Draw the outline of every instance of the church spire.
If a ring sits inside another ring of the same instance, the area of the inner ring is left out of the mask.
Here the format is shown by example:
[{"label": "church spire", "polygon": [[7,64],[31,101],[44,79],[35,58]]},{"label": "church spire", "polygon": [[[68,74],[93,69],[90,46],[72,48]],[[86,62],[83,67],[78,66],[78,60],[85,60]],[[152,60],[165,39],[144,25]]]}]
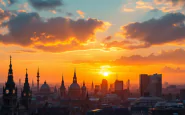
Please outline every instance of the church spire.
[{"label": "church spire", "polygon": [[8,74],[8,78],[7,82],[9,83],[13,83],[14,85],[13,76],[12,63],[11,59],[12,61],[12,57],[10,55],[10,61]]},{"label": "church spire", "polygon": [[77,83],[76,71],[76,67],[74,70],[74,72],[73,83]]},{"label": "church spire", "polygon": [[13,74],[12,65],[11,61],[12,57],[10,55],[10,61],[9,70],[8,74],[11,75]]}]

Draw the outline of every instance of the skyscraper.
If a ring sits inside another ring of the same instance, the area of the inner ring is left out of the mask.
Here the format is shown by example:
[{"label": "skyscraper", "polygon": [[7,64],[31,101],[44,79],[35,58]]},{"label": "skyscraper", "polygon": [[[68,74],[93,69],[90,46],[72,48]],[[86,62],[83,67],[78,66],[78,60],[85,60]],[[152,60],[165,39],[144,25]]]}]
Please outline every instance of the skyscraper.
[{"label": "skyscraper", "polygon": [[150,75],[150,96],[152,96],[161,97],[162,95],[162,74],[152,74],[154,75]]},{"label": "skyscraper", "polygon": [[101,88],[101,92],[104,94],[106,94],[108,91],[108,81],[105,79],[102,80]]},{"label": "skyscraper", "polygon": [[123,91],[123,81],[117,80],[116,79],[114,86],[115,84],[115,92]]},{"label": "skyscraper", "polygon": [[145,96],[146,93],[149,93],[149,90],[150,78],[148,74],[140,74],[140,81],[139,79],[140,83],[139,82],[140,90],[140,96]]}]

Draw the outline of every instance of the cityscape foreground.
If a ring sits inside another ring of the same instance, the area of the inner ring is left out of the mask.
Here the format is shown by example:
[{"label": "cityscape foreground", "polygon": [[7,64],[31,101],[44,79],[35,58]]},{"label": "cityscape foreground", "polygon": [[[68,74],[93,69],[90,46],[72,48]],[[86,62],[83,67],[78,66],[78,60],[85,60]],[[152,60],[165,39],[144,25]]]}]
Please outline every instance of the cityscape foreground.
[{"label": "cityscape foreground", "polygon": [[64,76],[62,76],[61,86],[58,89],[56,86],[52,88],[48,85],[46,81],[40,86],[39,82],[41,77],[38,68],[37,75],[37,87],[32,82],[32,86],[30,86],[29,81],[28,71],[26,68],[25,76],[25,80],[23,86],[20,82],[18,85],[15,84],[13,74],[12,59],[10,55],[10,62],[9,66],[7,82],[3,86],[2,90],[2,94],[0,104],[0,115],[185,115],[185,110],[184,106],[185,102],[185,89],[176,90],[178,88],[174,85],[170,85],[166,84],[166,88],[162,88],[162,74],[155,74],[151,75],[145,74],[140,74],[139,92],[132,92],[130,89],[130,80],[127,81],[127,86],[128,87],[124,88],[124,84],[122,80],[116,80],[114,84],[110,84],[110,87],[108,87],[108,81],[104,78],[101,85],[92,84],[91,88],[89,90],[86,86],[84,81],[81,88],[77,81],[77,74],[75,69],[73,78],[72,83],[67,89],[65,86]]}]

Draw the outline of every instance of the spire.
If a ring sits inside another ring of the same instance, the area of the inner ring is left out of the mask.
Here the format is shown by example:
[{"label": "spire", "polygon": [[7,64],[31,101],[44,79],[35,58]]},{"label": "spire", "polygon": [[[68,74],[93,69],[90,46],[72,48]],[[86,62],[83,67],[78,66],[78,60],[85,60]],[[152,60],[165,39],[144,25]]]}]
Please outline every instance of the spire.
[{"label": "spire", "polygon": [[28,83],[28,78],[27,67],[26,69],[26,74],[25,83]]},{"label": "spire", "polygon": [[62,76],[61,88],[65,89],[64,80],[63,73]]},{"label": "spire", "polygon": [[14,85],[15,84],[13,80],[13,75],[12,64],[12,60],[11,62],[12,58],[10,55],[10,61],[8,74],[8,78],[7,83],[9,84],[13,84]]},{"label": "spire", "polygon": [[37,76],[39,76],[39,68],[38,66]]},{"label": "spire", "polygon": [[74,72],[73,83],[77,83],[76,71],[76,67],[74,70]]},{"label": "spire", "polygon": [[11,61],[12,57],[10,55],[10,61],[9,70],[8,74],[11,75],[13,75],[12,65]]}]

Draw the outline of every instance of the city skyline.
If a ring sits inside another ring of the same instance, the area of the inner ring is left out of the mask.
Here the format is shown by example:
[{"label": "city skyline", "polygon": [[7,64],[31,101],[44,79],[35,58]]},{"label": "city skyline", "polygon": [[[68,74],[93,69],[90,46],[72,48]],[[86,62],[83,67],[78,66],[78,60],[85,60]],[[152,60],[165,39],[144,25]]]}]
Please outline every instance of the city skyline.
[{"label": "city skyline", "polygon": [[118,74],[118,78],[124,81],[131,80],[133,84],[138,84],[140,74],[144,73],[148,74],[159,73],[163,73],[163,81],[172,84],[184,84],[185,77],[185,52],[183,43],[185,38],[184,31],[184,23],[185,19],[184,10],[184,2],[178,0],[177,2],[164,0],[118,0],[114,1],[110,0],[94,0],[90,1],[82,0],[77,1],[71,0],[54,0],[54,2],[38,0],[10,0],[2,0],[0,3],[0,56],[1,63],[0,70],[0,82],[4,82],[7,76],[8,62],[8,56],[12,55],[14,59],[15,76],[15,80],[24,79],[24,75],[23,71],[28,68],[30,76],[30,80],[32,79],[36,81],[36,72],[38,67],[40,68],[41,76],[52,83],[60,81],[63,73],[67,82],[70,82],[73,75],[74,68],[77,68],[80,83],[84,81],[91,83],[93,81],[96,83],[100,83],[103,78],[107,79],[109,81],[114,81],[116,74]]}]

